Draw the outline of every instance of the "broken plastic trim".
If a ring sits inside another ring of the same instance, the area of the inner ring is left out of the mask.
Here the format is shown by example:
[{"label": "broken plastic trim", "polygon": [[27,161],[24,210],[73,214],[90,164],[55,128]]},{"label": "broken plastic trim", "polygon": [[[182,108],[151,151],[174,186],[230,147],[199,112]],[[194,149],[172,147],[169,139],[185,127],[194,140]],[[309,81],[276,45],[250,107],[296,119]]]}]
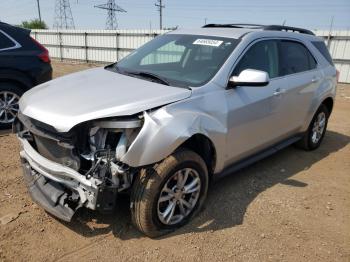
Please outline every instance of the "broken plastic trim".
[{"label": "broken plastic trim", "polygon": [[139,119],[133,119],[131,120],[107,120],[97,121],[93,121],[93,125],[101,128],[110,129],[125,129],[136,128],[141,127],[142,123],[143,122]]}]

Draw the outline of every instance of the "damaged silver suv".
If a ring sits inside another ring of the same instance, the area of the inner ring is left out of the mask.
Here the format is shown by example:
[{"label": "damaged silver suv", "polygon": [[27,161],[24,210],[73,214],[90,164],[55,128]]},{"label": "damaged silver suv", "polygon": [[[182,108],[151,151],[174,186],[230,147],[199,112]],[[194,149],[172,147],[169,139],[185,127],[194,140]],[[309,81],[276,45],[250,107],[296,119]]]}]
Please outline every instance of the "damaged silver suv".
[{"label": "damaged silver suv", "polygon": [[82,207],[103,212],[113,211],[120,193],[130,193],[130,206],[133,223],[144,234],[154,237],[170,232],[188,222],[202,207],[206,197],[209,181],[224,176],[294,143],[307,150],[316,149],[322,141],[332,109],[336,90],[336,71],[323,40],[315,36],[308,30],[283,26],[267,26],[234,24],[222,25],[212,24],[196,30],[177,30],[155,38],[120,61],[104,68],[97,68],[69,75],[43,84],[25,93],[20,102],[20,111],[13,127],[22,145],[21,156],[25,178],[31,198],[48,212],[65,221],[70,221],[77,210]]}]

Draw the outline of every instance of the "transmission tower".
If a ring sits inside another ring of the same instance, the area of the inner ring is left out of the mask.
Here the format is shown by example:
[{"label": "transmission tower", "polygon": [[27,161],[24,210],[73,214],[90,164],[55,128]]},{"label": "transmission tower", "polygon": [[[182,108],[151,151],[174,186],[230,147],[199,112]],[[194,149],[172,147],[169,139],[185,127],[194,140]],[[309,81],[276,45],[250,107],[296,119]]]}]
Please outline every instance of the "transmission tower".
[{"label": "transmission tower", "polygon": [[75,27],[73,18],[70,6],[70,4],[69,0],[56,0],[55,5],[55,12],[54,23],[53,27],[57,29],[74,29]]},{"label": "transmission tower", "polygon": [[157,3],[155,3],[155,6],[159,8],[158,9],[160,16],[160,29],[163,29],[162,20],[162,9],[165,8],[165,5],[162,4],[162,0],[157,0]]},{"label": "transmission tower", "polygon": [[118,27],[117,19],[116,16],[116,12],[128,12],[119,6],[115,3],[115,0],[107,0],[109,1],[105,4],[98,5],[94,6],[97,8],[104,9],[108,11],[107,16],[106,25],[106,29],[110,30],[117,29]]}]

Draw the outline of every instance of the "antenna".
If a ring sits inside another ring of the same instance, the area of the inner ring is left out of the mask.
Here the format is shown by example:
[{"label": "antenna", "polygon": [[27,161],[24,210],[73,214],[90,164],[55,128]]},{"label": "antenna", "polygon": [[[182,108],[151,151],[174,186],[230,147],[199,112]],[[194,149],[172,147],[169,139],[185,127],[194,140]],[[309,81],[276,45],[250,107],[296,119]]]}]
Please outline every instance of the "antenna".
[{"label": "antenna", "polygon": [[162,20],[162,9],[165,8],[165,5],[162,4],[162,0],[157,0],[157,3],[155,3],[155,6],[159,8],[158,9],[160,16],[160,29],[163,29]]},{"label": "antenna", "polygon": [[75,27],[73,18],[70,6],[70,4],[69,0],[56,0],[55,5],[55,14],[53,28],[60,29],[74,29]]},{"label": "antenna", "polygon": [[104,9],[108,11],[107,16],[106,25],[106,29],[110,30],[117,29],[118,27],[116,15],[116,12],[128,12],[119,6],[115,3],[115,0],[107,0],[109,1],[105,4],[97,5],[93,7],[97,8]]}]

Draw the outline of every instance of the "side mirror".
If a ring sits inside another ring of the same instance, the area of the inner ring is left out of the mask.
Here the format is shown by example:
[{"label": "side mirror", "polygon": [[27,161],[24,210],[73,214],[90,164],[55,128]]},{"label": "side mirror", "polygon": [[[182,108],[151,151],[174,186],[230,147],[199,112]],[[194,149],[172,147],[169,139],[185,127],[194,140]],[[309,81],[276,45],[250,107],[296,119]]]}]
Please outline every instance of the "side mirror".
[{"label": "side mirror", "polygon": [[232,88],[238,86],[266,86],[269,82],[269,77],[268,73],[263,71],[251,69],[245,69],[238,75],[240,76],[232,76],[229,80],[228,84],[228,88]]}]

